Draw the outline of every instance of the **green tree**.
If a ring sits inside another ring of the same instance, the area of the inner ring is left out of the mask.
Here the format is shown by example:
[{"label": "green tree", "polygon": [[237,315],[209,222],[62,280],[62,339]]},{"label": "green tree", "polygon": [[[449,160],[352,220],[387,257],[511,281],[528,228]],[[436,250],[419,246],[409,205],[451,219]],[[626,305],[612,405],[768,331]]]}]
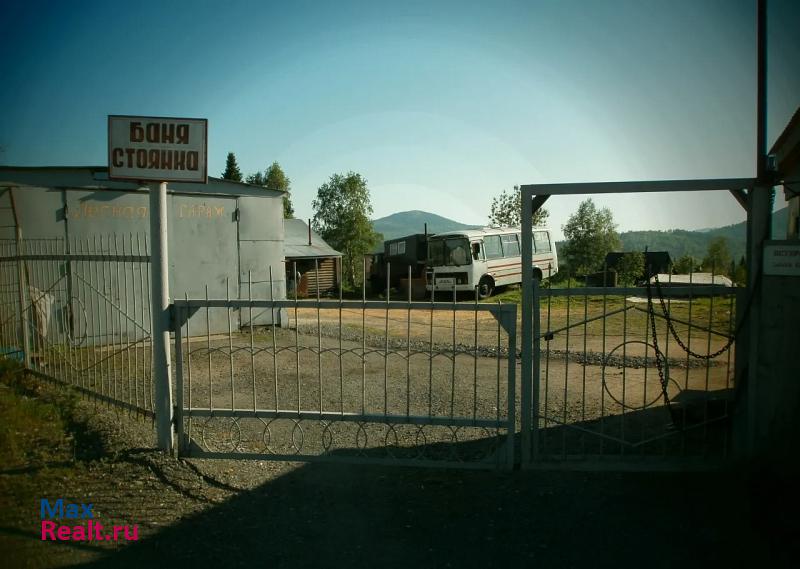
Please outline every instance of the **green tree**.
[{"label": "green tree", "polygon": [[226,165],[225,171],[222,174],[222,179],[240,182],[242,181],[242,175],[237,163],[235,156],[233,152],[229,152],[227,156]]},{"label": "green tree", "polygon": [[747,285],[747,270],[745,258],[743,255],[731,276],[733,281],[736,285],[743,286]]},{"label": "green tree", "polygon": [[[489,221],[489,226],[504,226],[517,227],[521,226],[521,209],[522,203],[521,194],[521,190],[519,186],[515,186],[511,192],[504,190],[497,196],[492,199]],[[533,215],[533,226],[545,225],[550,214],[545,208],[541,208]]]},{"label": "green tree", "polygon": [[703,266],[704,270],[718,274],[727,274],[731,263],[731,256],[726,237],[714,237],[709,244],[706,256],[703,260]]},{"label": "green tree", "polygon": [[312,203],[314,214],[311,227],[320,234],[322,238],[334,248],[342,252],[343,274],[345,281],[352,286],[356,286],[362,281],[356,276],[364,255],[370,252],[380,238],[374,230],[370,219],[373,212],[366,180],[361,175],[351,171],[345,175],[335,174],[318,189],[316,198]]},{"label": "green tree", "polygon": [[607,253],[620,248],[620,241],[611,211],[607,208],[597,209],[592,199],[588,198],[581,203],[576,211],[562,228],[567,241],[563,247],[562,252],[574,275],[587,274],[597,270],[602,266]]},{"label": "green tree", "polygon": [[696,258],[688,254],[686,254],[678,259],[672,266],[673,274],[688,274],[696,271],[699,267],[699,263]]},{"label": "green tree", "polygon": [[247,182],[251,184],[265,187],[265,188],[284,192],[283,203],[284,218],[293,218],[294,211],[290,193],[291,189],[290,179],[284,173],[278,162],[273,162],[264,173],[258,172],[247,177]]},{"label": "green tree", "polygon": [[619,283],[623,286],[634,286],[645,274],[645,255],[641,252],[629,252],[622,255],[616,266],[616,270],[619,278]]}]

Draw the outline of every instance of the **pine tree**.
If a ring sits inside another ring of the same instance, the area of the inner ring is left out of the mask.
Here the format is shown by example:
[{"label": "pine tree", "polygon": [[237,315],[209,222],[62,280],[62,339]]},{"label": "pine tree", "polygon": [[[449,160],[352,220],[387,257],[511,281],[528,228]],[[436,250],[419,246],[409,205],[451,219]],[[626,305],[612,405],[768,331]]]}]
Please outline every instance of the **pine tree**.
[{"label": "pine tree", "polygon": [[222,175],[222,179],[240,182],[242,181],[242,175],[237,163],[235,156],[233,152],[229,152],[227,156],[226,164],[226,168]]}]

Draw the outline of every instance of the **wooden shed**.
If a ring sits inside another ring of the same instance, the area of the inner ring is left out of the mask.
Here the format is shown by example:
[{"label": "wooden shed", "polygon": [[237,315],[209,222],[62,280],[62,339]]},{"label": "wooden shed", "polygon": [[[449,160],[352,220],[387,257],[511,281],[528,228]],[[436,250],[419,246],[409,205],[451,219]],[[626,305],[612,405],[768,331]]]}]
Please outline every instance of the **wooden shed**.
[{"label": "wooden shed", "polygon": [[287,296],[291,297],[296,289],[298,297],[302,297],[332,294],[338,290],[340,282],[340,272],[342,254],[331,247],[301,219],[284,219],[284,251],[286,264]]}]

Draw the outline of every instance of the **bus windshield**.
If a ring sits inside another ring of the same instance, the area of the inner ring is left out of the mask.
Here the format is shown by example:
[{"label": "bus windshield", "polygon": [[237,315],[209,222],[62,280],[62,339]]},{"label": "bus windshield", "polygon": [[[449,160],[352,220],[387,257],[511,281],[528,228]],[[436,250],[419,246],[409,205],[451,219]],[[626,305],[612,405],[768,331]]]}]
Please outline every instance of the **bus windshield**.
[{"label": "bus windshield", "polygon": [[428,266],[456,266],[467,265],[471,263],[470,246],[469,241],[463,237],[450,237],[452,238],[430,239],[428,243]]}]

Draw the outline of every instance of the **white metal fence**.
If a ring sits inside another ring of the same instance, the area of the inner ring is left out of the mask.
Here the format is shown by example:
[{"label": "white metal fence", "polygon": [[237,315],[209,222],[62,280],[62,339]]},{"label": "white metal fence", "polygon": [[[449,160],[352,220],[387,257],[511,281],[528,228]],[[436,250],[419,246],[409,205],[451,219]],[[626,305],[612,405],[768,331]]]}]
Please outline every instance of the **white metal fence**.
[{"label": "white metal fence", "polygon": [[[364,289],[360,300],[345,300],[340,287],[338,299],[184,299],[175,301],[177,420],[181,451],[189,456],[294,460],[334,460],[470,466],[512,467],[515,458],[514,441],[516,430],[516,305],[482,304],[475,302],[427,302],[368,300]],[[292,324],[286,328],[248,326],[238,331],[233,324],[235,311],[244,311],[243,320],[251,322],[248,311],[285,310]],[[194,331],[188,320],[193,313],[209,319],[222,315],[229,321],[229,333],[213,336],[205,330]]]}]

